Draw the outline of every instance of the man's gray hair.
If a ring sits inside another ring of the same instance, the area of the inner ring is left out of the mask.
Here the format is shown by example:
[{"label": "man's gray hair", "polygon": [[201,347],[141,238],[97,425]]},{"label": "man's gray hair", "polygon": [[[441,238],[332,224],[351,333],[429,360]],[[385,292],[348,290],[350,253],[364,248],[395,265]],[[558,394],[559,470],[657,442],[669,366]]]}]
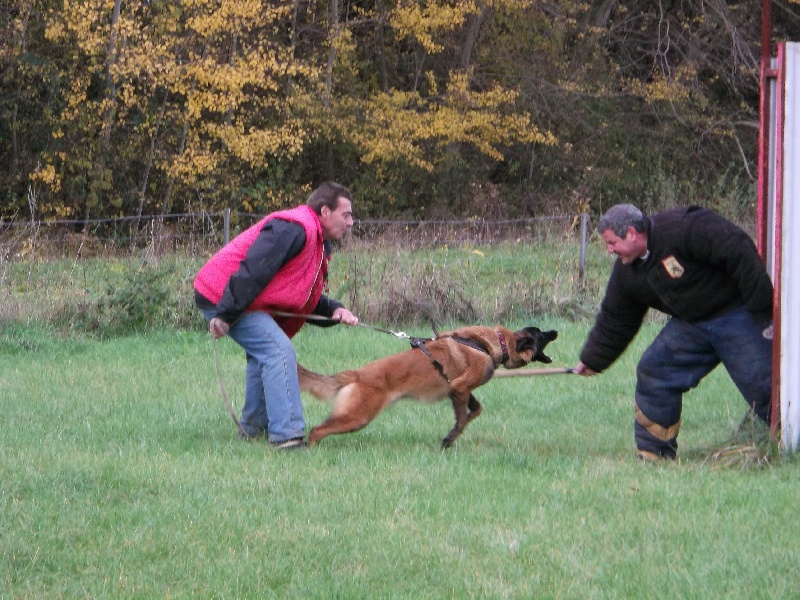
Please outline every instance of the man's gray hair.
[{"label": "man's gray hair", "polygon": [[610,230],[620,238],[624,238],[627,233],[628,227],[632,227],[638,232],[645,232],[644,218],[642,212],[635,206],[631,204],[620,204],[612,207],[601,217],[597,227],[597,232],[602,235],[603,232]]}]

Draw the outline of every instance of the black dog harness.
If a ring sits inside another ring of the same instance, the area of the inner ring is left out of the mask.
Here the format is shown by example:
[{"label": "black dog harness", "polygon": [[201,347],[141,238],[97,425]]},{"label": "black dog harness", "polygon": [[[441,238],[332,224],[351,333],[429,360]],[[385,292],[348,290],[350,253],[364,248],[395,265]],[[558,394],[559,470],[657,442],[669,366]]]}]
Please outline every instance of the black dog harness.
[{"label": "black dog harness", "polygon": [[[429,338],[423,338],[411,337],[409,339],[411,346],[420,349],[428,358],[447,383],[451,382],[445,373],[443,367],[432,355],[425,345],[429,341],[433,341]],[[455,336],[450,337],[458,343],[462,344],[482,352],[491,357],[489,350],[481,343],[471,339]],[[507,343],[505,337],[501,332],[497,332],[502,351],[502,358],[500,364],[504,364],[509,358]]]},{"label": "black dog harness", "polygon": [[[480,351],[490,356],[491,356],[490,352],[484,345],[477,341],[472,339],[462,338],[457,336],[453,336],[450,338],[457,342]],[[504,364],[509,359],[508,346],[504,335],[498,331],[497,333],[502,352],[502,356],[500,364]]]},{"label": "black dog harness", "polygon": [[420,349],[428,358],[439,373],[445,380],[447,383],[451,383],[444,371],[443,367],[432,355],[425,345],[426,342],[431,341],[431,338],[423,338],[411,337],[409,339],[411,346]]}]

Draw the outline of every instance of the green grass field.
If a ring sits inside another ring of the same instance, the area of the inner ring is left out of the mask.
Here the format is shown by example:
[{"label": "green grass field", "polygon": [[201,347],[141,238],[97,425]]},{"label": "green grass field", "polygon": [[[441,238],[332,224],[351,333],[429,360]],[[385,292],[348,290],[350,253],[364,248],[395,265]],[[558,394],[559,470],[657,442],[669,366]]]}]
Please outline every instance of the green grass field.
[{"label": "green grass field", "polygon": [[[219,391],[211,342],[191,301],[191,279],[205,257],[135,257],[0,263],[0,598],[287,598],[784,598],[798,595],[795,513],[798,458],[777,453],[762,428],[733,436],[746,407],[724,372],[717,370],[685,399],[679,462],[662,465],[643,464],[634,459],[632,395],[636,360],[660,326],[658,317],[649,320],[632,347],[606,374],[592,378],[563,375],[493,380],[476,392],[485,409],[447,453],[438,446],[454,420],[449,404],[397,403],[361,432],[327,438],[316,449],[278,454],[262,442],[240,442]],[[598,243],[588,249],[586,279],[578,280],[575,241],[552,239],[492,246],[449,245],[421,248],[346,246],[332,263],[331,296],[344,300],[367,324],[391,325],[412,335],[430,336],[430,321],[538,326],[561,331],[548,350],[556,366],[574,366],[611,266]],[[295,339],[299,360],[312,369],[330,373],[408,348],[407,342],[364,328],[306,326]],[[225,338],[217,344],[227,390],[238,411],[242,402],[244,362],[240,348]],[[304,397],[308,427],[326,419],[328,405]]]},{"label": "green grass field", "polygon": [[[486,409],[446,453],[438,445],[454,419],[449,404],[397,403],[361,432],[327,438],[317,448],[291,453],[272,452],[264,442],[240,442],[220,396],[210,338],[205,333],[172,331],[104,340],[60,333],[14,321],[0,332],[0,593],[2,598],[581,598],[791,598],[800,593],[796,515],[798,462],[794,456],[774,456],[760,464],[716,459],[716,451],[727,448],[746,407],[724,372],[716,371],[685,399],[679,462],[662,465],[643,464],[634,459],[632,396],[636,358],[659,328],[650,322],[620,361],[598,378],[561,375],[493,380],[476,392]],[[330,372],[408,348],[405,342],[364,328],[307,328],[295,338],[299,360],[314,370]],[[561,336],[547,348],[556,366],[572,366],[591,322],[539,317],[510,323],[559,329]],[[242,399],[244,361],[239,347],[225,338],[217,344],[227,389],[237,409]],[[309,427],[326,418],[328,405],[304,397]],[[429,335],[426,327],[405,328],[410,335]]]}]

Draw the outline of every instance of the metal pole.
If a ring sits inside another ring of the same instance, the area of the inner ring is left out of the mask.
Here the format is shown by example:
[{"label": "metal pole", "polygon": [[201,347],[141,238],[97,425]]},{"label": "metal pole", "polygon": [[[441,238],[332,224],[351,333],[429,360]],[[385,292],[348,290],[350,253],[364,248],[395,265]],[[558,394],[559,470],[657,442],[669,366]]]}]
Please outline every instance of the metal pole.
[{"label": "metal pole", "polygon": [[584,212],[581,215],[581,236],[580,245],[579,268],[579,281],[583,282],[585,271],[585,264],[587,240],[588,220],[588,213]]},{"label": "metal pole", "polygon": [[[786,42],[778,45],[778,64],[776,84],[775,128],[774,201],[775,205],[774,218],[774,263],[773,282],[774,286],[773,305],[773,363],[771,421],[771,435],[775,440],[781,426],[780,420],[782,416],[781,404],[783,380],[781,373],[785,356],[790,348],[784,348],[782,332],[783,285],[784,261],[783,227],[785,212],[792,209],[784,207],[784,131],[786,111]],[[787,339],[787,346],[791,340]]]},{"label": "metal pole", "polygon": [[227,207],[224,211],[224,245],[228,244],[230,240],[230,219],[231,209]]},{"label": "metal pole", "polygon": [[[770,189],[769,173],[770,167],[769,161],[770,137],[770,77],[775,77],[775,72],[770,68],[771,56],[771,0],[762,0],[762,21],[759,90],[758,178],[757,191],[756,242],[759,253],[765,261],[770,253],[768,246],[768,221],[769,206],[772,200],[769,193]],[[768,265],[768,270],[772,273],[772,265]]]}]

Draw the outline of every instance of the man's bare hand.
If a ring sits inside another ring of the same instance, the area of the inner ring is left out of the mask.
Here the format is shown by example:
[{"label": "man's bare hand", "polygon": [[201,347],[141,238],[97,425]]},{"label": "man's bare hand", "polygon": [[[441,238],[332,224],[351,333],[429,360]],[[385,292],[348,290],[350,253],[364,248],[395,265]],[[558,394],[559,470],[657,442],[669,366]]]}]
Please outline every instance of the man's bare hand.
[{"label": "man's bare hand", "polygon": [[358,324],[359,320],[354,314],[345,308],[341,307],[336,309],[333,313],[332,318],[338,320],[342,323],[354,326]]},{"label": "man's bare hand", "polygon": [[597,374],[597,372],[591,369],[585,365],[580,361],[573,369],[573,373],[583,376],[593,376]]},{"label": "man's bare hand", "polygon": [[219,338],[224,336],[228,334],[229,329],[229,325],[223,321],[219,318],[212,318],[209,323],[209,331],[214,338]]}]

